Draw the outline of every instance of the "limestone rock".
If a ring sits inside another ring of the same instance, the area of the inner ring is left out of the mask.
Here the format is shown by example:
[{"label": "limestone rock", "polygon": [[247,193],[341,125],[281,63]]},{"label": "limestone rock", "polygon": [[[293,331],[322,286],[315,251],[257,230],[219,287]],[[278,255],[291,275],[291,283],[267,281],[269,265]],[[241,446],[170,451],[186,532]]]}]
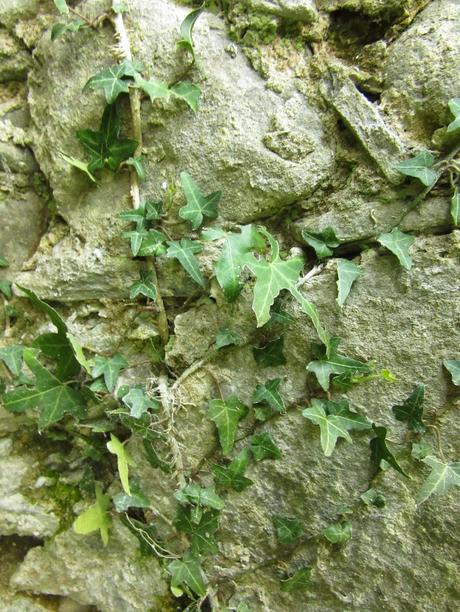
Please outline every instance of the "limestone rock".
[{"label": "limestone rock", "polygon": [[12,80],[25,80],[28,69],[31,64],[31,57],[29,53],[19,45],[15,39],[3,29],[0,29],[0,60],[1,64],[0,71],[0,82]]},{"label": "limestone rock", "polygon": [[313,0],[247,0],[241,4],[247,4],[248,8],[253,10],[275,15],[287,20],[298,21],[313,22],[319,17]]}]

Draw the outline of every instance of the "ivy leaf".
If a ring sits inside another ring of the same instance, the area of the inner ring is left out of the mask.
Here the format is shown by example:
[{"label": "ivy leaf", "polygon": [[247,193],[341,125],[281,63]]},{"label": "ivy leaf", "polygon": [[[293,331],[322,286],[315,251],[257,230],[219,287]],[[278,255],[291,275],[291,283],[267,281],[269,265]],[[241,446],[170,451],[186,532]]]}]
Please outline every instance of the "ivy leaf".
[{"label": "ivy leaf", "polygon": [[172,577],[171,582],[171,586],[176,589],[180,589],[187,586],[195,594],[200,597],[204,597],[206,593],[206,588],[200,564],[199,559],[193,552],[187,552],[185,556],[180,560],[174,560],[167,567],[168,571]]},{"label": "ivy leaf", "polygon": [[101,538],[106,547],[109,539],[109,529],[111,525],[111,520],[108,514],[108,510],[111,504],[109,496],[103,494],[99,484],[95,486],[96,502],[80,515],[76,519],[73,524],[73,530],[78,534],[85,535],[93,532],[99,530]]},{"label": "ivy leaf", "polygon": [[249,460],[249,453],[247,449],[243,449],[232,461],[228,466],[213,465],[214,478],[217,486],[224,488],[231,488],[237,491],[242,491],[249,486],[253,484],[253,481],[244,476]]},{"label": "ivy leaf", "polygon": [[130,508],[151,508],[151,503],[141,490],[137,489],[135,491],[133,486],[132,494],[131,496],[126,494],[125,492],[121,492],[113,497],[113,501],[115,509],[119,514],[125,512]]},{"label": "ivy leaf", "polygon": [[205,288],[206,284],[203,276],[200,270],[198,262],[195,256],[196,253],[200,253],[203,249],[202,245],[194,241],[184,237],[180,242],[174,241],[168,241],[167,257],[172,258],[176,258],[185,270],[194,281],[203,288]]},{"label": "ivy leaf", "polygon": [[87,89],[99,89],[103,91],[108,105],[113,104],[117,98],[122,93],[129,93],[129,86],[130,82],[123,77],[135,77],[143,68],[142,64],[132,62],[125,59],[122,63],[114,65],[107,69],[106,68],[89,79],[84,86],[83,91]]},{"label": "ivy leaf", "polygon": [[89,362],[84,354],[83,349],[80,343],[76,337],[71,334],[72,333],[67,332],[67,338],[73,350],[73,353],[78,364],[89,374],[91,373],[91,366]]},{"label": "ivy leaf", "polygon": [[439,176],[437,172],[432,167],[436,158],[428,151],[424,150],[416,156],[397,164],[395,167],[401,174],[417,178],[427,187],[433,185],[437,180]]},{"label": "ivy leaf", "polygon": [[295,257],[289,260],[282,260],[279,255],[279,244],[265,229],[259,230],[265,235],[271,246],[271,260],[261,259],[257,259],[252,253],[248,253],[244,258],[244,265],[249,268],[256,278],[252,308],[256,315],[257,321],[257,327],[261,327],[270,320],[270,308],[273,304],[275,299],[283,289],[293,290],[303,265],[303,261],[301,257]]},{"label": "ivy leaf", "polygon": [[367,505],[372,505],[379,508],[383,508],[385,505],[385,498],[374,489],[370,488],[360,496],[361,500]]},{"label": "ivy leaf", "polygon": [[421,460],[431,467],[431,472],[423,485],[417,498],[417,503],[422,503],[433,494],[442,494],[446,492],[454,486],[460,486],[460,462],[450,463],[443,463],[434,456],[430,455]]},{"label": "ivy leaf", "polygon": [[111,440],[106,444],[108,451],[117,456],[117,465],[120,479],[124,492],[129,496],[131,496],[131,491],[129,483],[129,466],[135,466],[134,462],[126,450],[122,442],[115,436],[111,432]]},{"label": "ivy leaf", "polygon": [[261,347],[253,347],[252,352],[257,365],[261,367],[274,367],[286,364],[286,359],[283,352],[284,338],[282,335],[281,337],[272,341]]},{"label": "ivy leaf", "polygon": [[425,428],[422,421],[425,386],[422,384],[418,384],[414,389],[410,396],[404,401],[402,405],[396,405],[392,407],[392,409],[396,419],[400,421],[406,421],[409,429],[421,433],[425,432]]},{"label": "ivy leaf", "polygon": [[91,181],[96,183],[97,181],[96,179],[89,169],[89,164],[70,156],[65,155],[64,153],[60,153],[60,156],[68,163],[82,171],[87,174]]},{"label": "ivy leaf", "polygon": [[124,356],[119,352],[112,357],[108,358],[100,356],[96,356],[94,360],[94,366],[92,370],[92,376],[96,378],[97,377],[103,375],[105,384],[109,392],[113,392],[121,370],[122,370],[128,367],[128,363]]},{"label": "ivy leaf", "polygon": [[242,227],[240,233],[233,233],[219,232],[208,230],[203,232],[202,237],[207,240],[211,240],[224,238],[225,242],[220,256],[214,267],[217,280],[224,293],[225,296],[228,301],[234,301],[238,296],[243,288],[240,279],[243,267],[245,255],[249,253],[252,249],[261,250],[264,246],[264,241],[262,237],[252,225],[247,225]]},{"label": "ivy leaf", "polygon": [[130,299],[135,299],[137,296],[142,295],[154,301],[156,300],[157,294],[155,285],[151,281],[153,276],[151,272],[143,273],[141,272],[140,280],[136,282],[130,287],[130,291],[129,295]]},{"label": "ivy leaf", "polygon": [[135,86],[144,91],[149,96],[152,103],[157,99],[164,99],[168,100],[171,94],[171,92],[168,86],[165,82],[153,78],[148,81],[144,79],[139,75],[135,75]]},{"label": "ivy leaf", "polygon": [[281,580],[280,590],[283,592],[290,592],[306,588],[311,586],[311,575],[312,567],[306,567],[301,569],[296,572],[290,577],[284,580]]},{"label": "ivy leaf", "polygon": [[82,417],[85,413],[85,406],[82,396],[68,385],[64,384],[39,363],[36,357],[37,351],[33,349],[25,348],[23,352],[24,361],[35,377],[35,388],[20,387],[3,395],[4,408],[11,412],[23,412],[29,409],[37,408],[40,412],[38,423],[39,431],[58,421],[66,414],[70,414],[75,417]]},{"label": "ivy leaf", "polygon": [[8,280],[0,280],[0,292],[5,296],[7,300],[11,299],[13,295],[12,290],[12,282]]},{"label": "ivy leaf", "polygon": [[361,274],[359,268],[353,263],[347,260],[338,260],[337,265],[338,281],[337,279],[338,294],[337,301],[339,306],[343,306],[348,296],[352,286],[355,281]]},{"label": "ivy leaf", "polygon": [[[143,440],[143,445],[146,457],[148,461],[153,468],[160,469],[165,473],[171,473],[171,466],[164,460],[159,456],[153,445],[153,441],[145,438]],[[152,430],[148,429],[148,433],[153,433]]]},{"label": "ivy leaf", "polygon": [[160,405],[158,401],[151,399],[147,397],[144,390],[133,386],[126,395],[123,396],[122,401],[130,410],[130,416],[137,419],[139,418],[150,409],[158,409]]},{"label": "ivy leaf", "polygon": [[281,380],[280,378],[268,380],[265,384],[257,386],[252,399],[254,404],[262,403],[266,403],[274,410],[278,412],[283,412],[285,408],[283,400],[278,390]]},{"label": "ivy leaf", "polygon": [[198,555],[200,554],[207,555],[213,555],[218,553],[218,549],[214,534],[218,528],[218,521],[219,511],[215,510],[210,510],[203,513],[200,522],[197,524],[194,523],[191,509],[179,505],[175,526],[181,531],[188,534],[190,539],[191,550]]},{"label": "ivy leaf", "polygon": [[129,166],[133,167],[138,177],[140,182],[144,182],[146,179],[146,174],[145,169],[143,163],[143,155],[139,155],[135,157],[129,157],[125,163]]},{"label": "ivy leaf", "polygon": [[226,400],[218,399],[211,400],[209,403],[209,409],[208,416],[216,425],[223,454],[226,455],[232,450],[239,421],[246,416],[248,409],[236,396],[229,396]]},{"label": "ivy leaf", "polygon": [[414,442],[412,443],[411,452],[411,456],[420,461],[426,457],[426,456],[430,455],[432,450],[431,445],[423,441],[418,443]]},{"label": "ivy leaf", "polygon": [[217,216],[217,205],[221,197],[221,191],[214,192],[207,196],[202,194],[198,186],[192,178],[186,171],[180,172],[181,185],[186,198],[186,205],[179,210],[179,216],[183,219],[190,221],[192,229],[196,229],[202,224],[204,216],[214,220]]},{"label": "ivy leaf", "polygon": [[335,523],[326,528],[323,532],[323,534],[327,540],[334,544],[344,544],[351,539],[352,535],[352,526],[350,522],[346,522],[342,523]]},{"label": "ivy leaf", "polygon": [[314,232],[303,230],[302,235],[303,240],[312,248],[314,249],[318,259],[322,259],[333,255],[333,249],[339,246],[340,242],[336,235],[335,231],[332,227],[328,227],[320,232]]},{"label": "ivy leaf", "polygon": [[5,268],[9,267],[9,263],[5,257],[0,256],[0,268]]},{"label": "ivy leaf", "polygon": [[69,12],[69,8],[67,4],[66,0],[53,0],[54,4],[61,15],[62,14],[68,14]]},{"label": "ivy leaf", "polygon": [[112,0],[112,11],[117,14],[129,12],[129,8],[127,4],[124,2],[116,0]]},{"label": "ivy leaf", "polygon": [[303,533],[303,527],[297,519],[285,517],[275,516],[273,521],[276,531],[276,535],[279,542],[287,545],[295,543]]},{"label": "ivy leaf", "polygon": [[255,435],[251,437],[251,449],[256,462],[266,459],[280,459],[282,456],[281,450],[276,446],[269,433],[263,431],[263,433]]},{"label": "ivy leaf", "polygon": [[[151,229],[152,230],[138,232],[140,235],[140,244],[136,256],[147,257],[154,257],[162,255],[166,252],[166,248],[164,244],[166,237],[163,233],[157,230]],[[134,233],[133,231],[132,241],[135,240]],[[133,255],[134,253],[133,244],[131,244]]]},{"label": "ivy leaf", "polygon": [[201,8],[199,8],[190,12],[186,17],[181,24],[180,29],[181,39],[178,41],[177,46],[189,50],[192,55],[194,62],[195,60],[195,50],[194,50],[192,34],[195,23],[198,18],[203,11]]},{"label": "ivy leaf", "polygon": [[51,40],[53,41],[55,40],[67,32],[71,32],[74,33],[87,26],[85,22],[79,18],[74,20],[73,20],[66,24],[62,23],[57,23],[53,25],[51,32]]},{"label": "ivy leaf", "polygon": [[371,374],[371,369],[366,363],[344,356],[337,354],[335,346],[331,348],[331,353],[329,358],[325,356],[323,359],[310,362],[307,366],[307,371],[314,373],[320,385],[325,391],[329,390],[331,375],[340,375],[360,373],[367,374]]},{"label": "ivy leaf", "polygon": [[460,98],[453,98],[448,103],[450,111],[451,111],[455,118],[447,127],[447,132],[450,133],[459,129],[460,127]]},{"label": "ivy leaf", "polygon": [[409,249],[415,241],[415,239],[412,235],[405,234],[398,229],[394,228],[390,233],[382,234],[378,238],[378,242],[393,253],[398,259],[400,263],[406,270],[410,270],[412,263],[409,253]]},{"label": "ivy leaf", "polygon": [[386,439],[387,433],[387,428],[373,425],[373,430],[375,434],[375,437],[371,439],[370,443],[371,455],[371,462],[376,472],[376,473],[381,469],[380,465],[382,460],[384,460],[394,469],[403,475],[407,477],[407,474],[402,469],[391,452],[388,448]]},{"label": "ivy leaf", "polygon": [[181,504],[192,504],[199,507],[208,507],[219,511],[224,508],[224,502],[215,491],[213,487],[204,488],[194,484],[190,484],[175,493],[175,497]]},{"label": "ivy leaf", "polygon": [[9,346],[0,348],[0,359],[6,366],[13,376],[20,377],[22,370],[23,356],[23,352],[25,347],[21,345],[13,345]]},{"label": "ivy leaf", "polygon": [[358,430],[370,429],[371,425],[365,418],[349,410],[347,401],[336,402],[313,399],[311,403],[311,407],[303,410],[302,415],[320,427],[321,446],[324,452],[325,456],[331,456],[339,437],[343,438],[349,442],[353,443],[348,431],[353,429]]},{"label": "ivy leaf", "polygon": [[[454,225],[457,226],[460,224],[460,192],[458,188],[459,187],[455,187],[454,193],[452,197],[451,202],[450,214]],[[459,116],[459,125],[460,123],[460,114]]]},{"label": "ivy leaf", "polygon": [[162,209],[162,202],[155,202],[145,201],[136,209],[129,209],[118,214],[118,217],[124,220],[136,223],[138,229],[145,229],[145,221],[160,220]]},{"label": "ivy leaf", "polygon": [[36,338],[32,343],[32,347],[40,350],[46,358],[55,360],[58,365],[54,375],[62,382],[75,378],[80,373],[80,365],[75,357],[72,345],[71,345],[67,336],[60,333],[46,333]]},{"label": "ivy leaf", "polygon": [[460,360],[445,360],[443,363],[444,367],[450,372],[452,379],[454,385],[460,386]]},{"label": "ivy leaf", "polygon": [[34,305],[38,309],[46,314],[57,329],[59,334],[66,335],[68,329],[66,324],[55,309],[50,306],[45,302],[38,297],[34,292],[22,286],[18,285],[17,286],[20,290],[27,295],[27,296]]},{"label": "ivy leaf", "polygon": [[236,345],[240,344],[241,340],[240,336],[235,332],[228,328],[222,328],[218,330],[216,337],[216,348],[219,349],[223,348],[227,346]]},{"label": "ivy leaf", "polygon": [[[196,113],[198,109],[198,104],[201,93],[201,89],[196,85],[192,83],[187,81],[183,81],[176,84],[171,87],[169,91],[173,97],[183,100],[191,109],[192,111]],[[220,198],[220,191],[219,194],[219,200]]]}]

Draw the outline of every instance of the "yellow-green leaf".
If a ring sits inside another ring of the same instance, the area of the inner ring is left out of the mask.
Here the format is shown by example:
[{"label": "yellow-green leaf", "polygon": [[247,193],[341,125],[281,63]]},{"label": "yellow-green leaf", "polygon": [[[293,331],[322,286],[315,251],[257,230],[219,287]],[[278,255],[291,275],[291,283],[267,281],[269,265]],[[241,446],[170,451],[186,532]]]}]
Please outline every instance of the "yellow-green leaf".
[{"label": "yellow-green leaf", "polygon": [[106,444],[109,451],[117,456],[117,465],[120,479],[123,489],[127,495],[131,496],[131,492],[129,482],[129,466],[134,466],[135,464],[131,457],[130,457],[123,444],[117,437],[111,434],[111,440]]}]

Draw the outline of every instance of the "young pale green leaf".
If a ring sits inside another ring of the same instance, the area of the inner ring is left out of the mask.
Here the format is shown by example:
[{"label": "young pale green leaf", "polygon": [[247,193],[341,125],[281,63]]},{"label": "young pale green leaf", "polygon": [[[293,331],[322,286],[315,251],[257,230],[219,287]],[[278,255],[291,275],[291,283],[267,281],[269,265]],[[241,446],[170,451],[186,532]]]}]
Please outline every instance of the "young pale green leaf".
[{"label": "young pale green leaf", "polygon": [[222,328],[218,330],[216,337],[216,348],[219,349],[226,347],[226,346],[237,345],[241,343],[241,339],[239,335],[235,332],[230,329],[226,328]]},{"label": "young pale green leaf", "polygon": [[7,259],[1,256],[0,257],[0,268],[5,268],[9,267],[9,263]]},{"label": "young pale green leaf", "polygon": [[171,588],[180,589],[187,587],[199,597],[204,597],[206,590],[203,574],[200,564],[199,557],[189,550],[181,560],[177,559],[171,562],[167,568],[171,576]]},{"label": "young pale green leaf", "polygon": [[460,129],[460,98],[454,98],[449,101],[449,108],[454,116],[456,118],[447,126],[447,132],[450,133],[459,129]]},{"label": "young pale green leaf", "polygon": [[324,328],[321,323],[318,312],[315,306],[305,298],[297,288],[293,288],[289,290],[293,296],[300,304],[304,313],[307,314],[311,321],[319,338],[326,348],[327,354],[330,354],[331,347],[330,345],[331,339],[328,333]]},{"label": "young pale green leaf", "polygon": [[368,506],[372,505],[379,508],[383,508],[385,505],[385,498],[374,489],[370,488],[360,496],[361,500]]},{"label": "young pale green leaf", "polygon": [[268,404],[271,408],[277,412],[284,412],[285,408],[283,400],[278,390],[282,379],[277,378],[269,380],[265,383],[256,387],[252,400],[254,404],[264,403]]},{"label": "young pale green leaf", "polygon": [[286,517],[277,516],[272,519],[276,530],[276,535],[279,542],[288,545],[295,543],[303,533],[303,528],[298,519]]},{"label": "young pale green leaf", "polygon": [[320,232],[313,232],[305,230],[302,231],[302,237],[306,244],[315,250],[316,255],[319,260],[333,255],[333,249],[339,246],[340,242],[336,235],[335,231],[332,227],[328,227]]},{"label": "young pale green leaf", "polygon": [[431,467],[431,472],[422,487],[417,498],[417,503],[421,503],[427,500],[433,494],[443,494],[455,486],[460,486],[460,462],[450,463],[444,463],[434,456],[430,455],[421,460]]},{"label": "young pale green leaf", "polygon": [[249,454],[248,449],[243,449],[232,461],[228,466],[213,465],[213,470],[215,482],[218,487],[225,488],[231,488],[237,491],[241,491],[254,483],[252,481],[244,476],[249,460]]},{"label": "young pale green leaf", "polygon": [[185,18],[181,24],[180,29],[181,38],[178,42],[177,45],[188,50],[192,55],[194,61],[195,59],[195,52],[194,48],[192,35],[194,26],[196,21],[200,15],[203,11],[200,7],[190,12]]},{"label": "young pale green leaf", "polygon": [[438,173],[432,167],[435,160],[434,156],[427,150],[424,150],[416,156],[397,164],[395,167],[401,174],[417,178],[427,187],[433,185],[439,177]]},{"label": "young pale green leaf", "polygon": [[152,273],[146,272],[148,273],[141,273],[140,280],[134,283],[130,288],[130,299],[135,299],[137,296],[142,295],[152,300],[156,300],[157,294],[155,285],[151,281],[153,277]]},{"label": "young pale green leaf", "polygon": [[215,510],[210,510],[202,514],[200,521],[197,525],[193,520],[192,509],[179,505],[176,519],[174,525],[181,531],[189,535],[191,551],[199,555],[213,555],[218,553],[218,547],[214,535],[218,528],[218,521],[219,511]]},{"label": "young pale green leaf", "polygon": [[70,156],[65,155],[64,153],[60,153],[60,156],[67,162],[73,166],[84,172],[90,179],[92,181],[96,183],[97,181],[96,179],[89,169],[89,164]]},{"label": "young pale green leaf", "polygon": [[190,484],[175,493],[175,497],[181,504],[191,504],[200,507],[208,507],[219,511],[224,508],[224,502],[215,491],[213,487],[204,488],[194,484]]},{"label": "young pale green leaf", "polygon": [[187,81],[177,83],[170,88],[170,94],[174,97],[178,99],[182,100],[189,106],[192,111],[196,113],[198,109],[198,105],[199,99],[201,95],[201,89],[196,85]]},{"label": "young pale green leaf", "polygon": [[331,456],[339,437],[343,438],[351,443],[352,439],[348,432],[350,430],[361,430],[370,429],[371,425],[365,418],[349,410],[347,401],[336,402],[313,399],[311,403],[311,407],[302,411],[303,416],[319,426],[320,430],[321,446],[325,455]]},{"label": "young pale green leaf", "polygon": [[56,7],[60,14],[68,14],[69,12],[69,8],[67,4],[66,0],[53,0],[54,3]]},{"label": "young pale green leaf", "polygon": [[185,270],[194,281],[204,289],[206,286],[205,280],[200,270],[198,262],[195,256],[196,253],[200,253],[203,249],[202,245],[195,241],[185,238],[180,240],[180,243],[176,241],[168,241],[167,257],[172,258],[176,258]]},{"label": "young pale green leaf", "polygon": [[107,69],[106,68],[89,79],[84,86],[83,91],[89,88],[103,90],[107,104],[113,104],[117,98],[122,93],[129,93],[129,84],[133,82],[132,80],[126,80],[125,76],[135,78],[143,68],[142,64],[134,63],[125,59],[122,63],[114,65]]},{"label": "young pale green leaf", "polygon": [[20,387],[4,395],[3,402],[5,409],[11,412],[23,412],[29,409],[38,409],[40,413],[37,427],[41,430],[59,421],[66,413],[78,418],[85,415],[85,404],[82,396],[68,385],[64,384],[39,363],[36,357],[37,351],[33,349],[25,348],[23,352],[24,361],[35,377],[35,388]]},{"label": "young pale green leaf", "polygon": [[296,572],[290,577],[284,580],[281,580],[280,590],[283,592],[290,592],[299,590],[307,588],[311,586],[311,575],[312,567],[306,567],[301,569]]},{"label": "young pale green leaf", "polygon": [[73,524],[73,530],[78,534],[85,535],[98,530],[104,545],[107,545],[109,538],[109,529],[111,525],[111,520],[108,514],[108,510],[111,504],[110,497],[103,494],[99,485],[96,485],[95,491],[96,493],[96,502],[80,515],[76,519]]},{"label": "young pale green leaf", "polygon": [[[454,225],[457,226],[460,224],[460,191],[456,185],[451,201],[450,214]],[[460,122],[460,114],[459,116],[459,124]]]},{"label": "young pale green leaf", "polygon": [[111,434],[111,439],[106,445],[108,450],[117,457],[117,465],[120,479],[124,492],[129,496],[131,496],[131,491],[129,481],[129,466],[135,466],[134,462],[126,450],[123,444],[115,435]]},{"label": "young pale green leaf", "polygon": [[371,455],[371,463],[377,473],[381,468],[381,461],[384,460],[394,469],[403,475],[407,477],[407,475],[400,466],[394,456],[388,448],[386,439],[387,433],[387,429],[384,427],[380,427],[373,425],[373,432],[375,433],[375,437],[371,439],[370,443]]},{"label": "young pale green leaf", "polygon": [[129,157],[125,163],[130,166],[133,167],[138,177],[140,182],[146,181],[146,174],[145,169],[143,163],[143,155],[139,155],[135,157]]},{"label": "young pale green leaf", "polygon": [[83,349],[80,343],[76,337],[69,332],[67,332],[66,336],[69,342],[76,360],[85,371],[89,374],[91,373],[91,366],[89,362],[84,354]]},{"label": "young pale green leaf", "polygon": [[276,367],[287,363],[283,352],[284,342],[284,338],[282,335],[281,337],[272,341],[261,347],[253,347],[253,356],[258,366],[263,367]]},{"label": "young pale green leaf", "polygon": [[342,523],[335,523],[326,528],[323,532],[323,534],[327,540],[334,544],[344,544],[351,539],[352,535],[352,526],[350,522],[346,522]]},{"label": "young pale green leaf", "polygon": [[394,228],[390,233],[382,234],[378,238],[378,242],[393,253],[398,259],[400,263],[406,270],[410,270],[412,264],[412,260],[409,254],[409,249],[415,241],[415,239],[412,235],[405,234],[396,228]]},{"label": "young pale green leaf", "polygon": [[251,449],[256,462],[266,459],[280,459],[282,455],[281,451],[272,439],[269,433],[263,431],[263,433],[251,436]]},{"label": "young pale green leaf", "polygon": [[119,352],[112,357],[108,358],[100,356],[96,356],[94,362],[94,366],[92,371],[92,375],[94,378],[103,375],[105,384],[109,392],[113,391],[116,385],[120,372],[124,369],[128,367],[128,363],[124,356]]},{"label": "young pale green leaf", "polygon": [[361,273],[358,267],[350,261],[340,259],[337,263],[337,270],[338,278],[337,282],[338,294],[337,301],[339,306],[343,306],[348,296],[352,286],[355,281],[360,275]]},{"label": "young pale green leaf", "polygon": [[430,444],[426,442],[420,441],[422,442],[413,442],[411,449],[411,456],[420,461],[432,453],[432,448]]},{"label": "young pale green leaf", "polygon": [[323,359],[310,362],[306,367],[307,371],[314,373],[320,385],[325,391],[329,390],[331,375],[341,375],[361,373],[362,374],[371,374],[371,369],[366,363],[344,356],[337,354],[336,347],[331,347],[330,352],[330,357],[325,356]]},{"label": "young pale green leaf", "polygon": [[0,350],[0,359],[6,366],[13,376],[18,377],[21,375],[23,359],[23,352],[25,347],[21,345],[11,345],[13,346],[1,347]]},{"label": "young pale green leaf", "polygon": [[425,388],[424,384],[419,384],[414,389],[410,396],[404,401],[402,405],[393,405],[392,410],[397,420],[406,422],[409,429],[417,432],[418,433],[423,433],[425,429],[422,419]]},{"label": "young pale green leaf", "polygon": [[214,192],[207,196],[202,194],[198,186],[192,178],[186,171],[180,172],[180,178],[183,191],[186,198],[186,205],[179,210],[179,216],[183,219],[190,221],[192,229],[196,229],[203,223],[203,216],[212,219],[217,218],[217,205],[221,196],[221,191]]},{"label": "young pale green leaf", "polygon": [[209,407],[208,416],[216,425],[223,454],[226,455],[232,450],[239,421],[246,416],[248,409],[236,396],[231,396],[225,400],[217,399],[209,401]]},{"label": "young pale green leaf", "polygon": [[143,389],[132,387],[127,394],[124,395],[121,402],[126,405],[130,410],[130,416],[134,418],[138,419],[150,409],[159,409],[159,403],[155,400],[148,398]]},{"label": "young pale green leaf", "polygon": [[444,367],[450,372],[452,379],[454,385],[460,386],[460,360],[445,360],[443,363]]}]

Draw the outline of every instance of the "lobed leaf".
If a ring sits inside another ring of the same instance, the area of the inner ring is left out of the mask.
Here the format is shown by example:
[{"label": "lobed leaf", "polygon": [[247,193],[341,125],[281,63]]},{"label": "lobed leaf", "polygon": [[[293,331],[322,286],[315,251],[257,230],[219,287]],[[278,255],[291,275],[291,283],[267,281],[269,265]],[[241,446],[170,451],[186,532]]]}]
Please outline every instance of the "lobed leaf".
[{"label": "lobed leaf", "polygon": [[256,462],[266,459],[280,459],[282,455],[281,451],[272,439],[269,433],[263,431],[263,433],[251,436],[251,449]]},{"label": "lobed leaf", "polygon": [[401,174],[417,178],[427,187],[429,187],[435,183],[439,177],[438,172],[432,168],[435,160],[434,156],[428,150],[424,150],[414,157],[397,164],[395,167]]},{"label": "lobed leaf", "polygon": [[204,289],[206,286],[205,280],[200,270],[198,262],[195,256],[196,253],[200,253],[203,249],[202,245],[197,242],[184,237],[180,242],[174,241],[168,241],[167,257],[172,258],[176,258],[185,270],[194,281]]},{"label": "lobed leaf", "polygon": [[406,270],[410,270],[412,263],[409,253],[409,249],[416,240],[413,236],[403,233],[398,229],[394,228],[390,233],[382,234],[378,237],[378,242],[393,253],[398,259],[400,263]]},{"label": "lobed leaf", "polygon": [[431,467],[431,472],[422,487],[417,498],[417,503],[422,503],[428,499],[432,494],[443,494],[455,486],[460,486],[460,462],[452,463],[444,463],[434,456],[430,455],[421,460]]},{"label": "lobed leaf", "polygon": [[414,389],[410,396],[404,401],[402,405],[396,405],[391,408],[397,420],[402,421],[406,421],[408,428],[417,432],[418,433],[423,433],[425,429],[422,419],[425,388],[424,384],[419,384]]},{"label": "lobed leaf", "polygon": [[256,387],[252,400],[254,404],[264,403],[268,404],[271,408],[277,412],[284,412],[285,408],[283,400],[278,390],[281,380],[278,378],[269,380],[265,383]]},{"label": "lobed leaf", "polygon": [[190,221],[192,229],[196,229],[202,224],[204,216],[211,219],[217,218],[217,205],[221,196],[221,191],[214,192],[207,196],[202,194],[198,186],[192,178],[186,171],[180,172],[181,185],[186,198],[186,205],[179,210],[179,216],[183,219]]},{"label": "lobed leaf", "polygon": [[445,360],[443,363],[444,367],[450,372],[452,379],[454,385],[460,386],[460,360]]},{"label": "lobed leaf", "polygon": [[223,454],[226,455],[232,450],[234,443],[237,429],[239,421],[247,414],[248,410],[246,406],[235,396],[231,396],[226,399],[214,399],[209,402],[209,407],[208,416],[216,425]]},{"label": "lobed leaf", "polygon": [[338,278],[337,282],[338,294],[337,301],[339,306],[343,306],[348,296],[352,286],[355,281],[361,274],[359,268],[353,263],[347,260],[341,260],[343,259],[337,261],[337,268]]}]

